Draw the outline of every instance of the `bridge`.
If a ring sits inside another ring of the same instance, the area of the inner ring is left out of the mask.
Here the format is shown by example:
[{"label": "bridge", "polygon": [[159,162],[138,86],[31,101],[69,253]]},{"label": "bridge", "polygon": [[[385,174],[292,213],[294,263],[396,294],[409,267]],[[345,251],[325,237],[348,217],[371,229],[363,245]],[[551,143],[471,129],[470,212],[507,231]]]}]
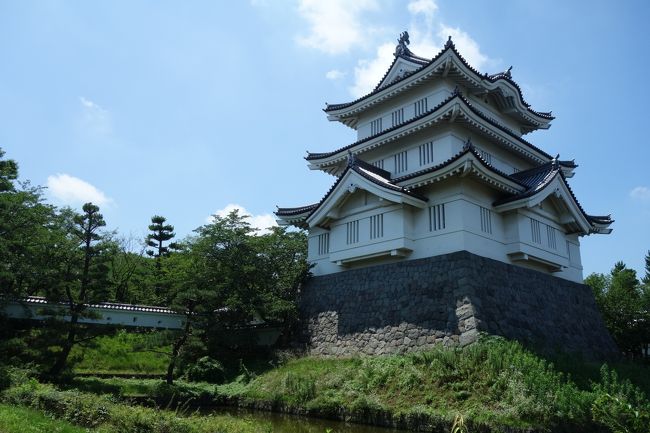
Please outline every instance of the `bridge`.
[{"label": "bridge", "polygon": [[[113,325],[121,327],[134,327],[160,329],[182,329],[185,323],[185,315],[166,307],[137,305],[107,302],[86,305],[87,317],[79,318],[79,323],[99,325]],[[4,307],[5,314],[11,319],[36,320],[46,320],[56,315],[67,321],[71,319],[67,313],[68,305],[62,302],[51,302],[42,297],[32,296],[7,302]]]}]

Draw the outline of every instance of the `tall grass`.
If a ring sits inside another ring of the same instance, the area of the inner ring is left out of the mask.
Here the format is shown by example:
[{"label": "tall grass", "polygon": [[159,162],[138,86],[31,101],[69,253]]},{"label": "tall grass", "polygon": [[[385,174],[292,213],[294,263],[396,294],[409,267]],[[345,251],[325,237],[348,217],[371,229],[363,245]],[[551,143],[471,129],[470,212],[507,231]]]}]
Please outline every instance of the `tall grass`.
[{"label": "tall grass", "polygon": [[75,367],[75,372],[94,373],[134,373],[161,374],[165,373],[169,359],[164,353],[171,353],[171,341],[173,337],[173,333],[169,331],[159,331],[139,333],[128,332],[120,329],[114,336],[103,336],[93,340],[91,345],[87,347],[76,346],[73,350],[71,357],[78,361]]}]

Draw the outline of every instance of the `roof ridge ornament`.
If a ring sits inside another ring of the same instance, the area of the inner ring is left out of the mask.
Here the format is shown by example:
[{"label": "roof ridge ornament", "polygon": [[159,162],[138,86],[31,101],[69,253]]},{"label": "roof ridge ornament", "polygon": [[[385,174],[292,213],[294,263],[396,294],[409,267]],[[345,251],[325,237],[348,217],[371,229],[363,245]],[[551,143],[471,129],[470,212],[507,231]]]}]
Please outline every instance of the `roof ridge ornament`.
[{"label": "roof ridge ornament", "polygon": [[560,159],[560,154],[558,153],[555,158],[554,158],[551,160],[552,166],[554,170],[558,170],[560,168],[560,164],[559,157]]},{"label": "roof ridge ornament", "polygon": [[403,31],[400,35],[394,54],[395,58],[402,55],[410,55],[411,53],[407,46],[410,42],[409,35],[407,31]]},{"label": "roof ridge ornament", "polygon": [[464,144],[463,147],[463,151],[467,151],[468,150],[472,151],[474,150],[474,146],[472,142],[471,137],[468,137],[468,138]]},{"label": "roof ridge ornament", "polygon": [[512,71],[513,66],[511,65],[504,73],[503,75],[510,79],[512,78],[511,69]]},{"label": "roof ridge ornament", "polygon": [[356,165],[356,159],[353,153],[349,150],[348,151],[348,167],[352,167]]},{"label": "roof ridge ornament", "polygon": [[456,85],[453,91],[452,92],[451,96],[462,96],[459,86]]},{"label": "roof ridge ornament", "polygon": [[455,48],[455,45],[453,41],[452,40],[452,36],[450,35],[449,34],[448,39],[445,44],[444,47],[446,49],[452,47],[450,48]]}]

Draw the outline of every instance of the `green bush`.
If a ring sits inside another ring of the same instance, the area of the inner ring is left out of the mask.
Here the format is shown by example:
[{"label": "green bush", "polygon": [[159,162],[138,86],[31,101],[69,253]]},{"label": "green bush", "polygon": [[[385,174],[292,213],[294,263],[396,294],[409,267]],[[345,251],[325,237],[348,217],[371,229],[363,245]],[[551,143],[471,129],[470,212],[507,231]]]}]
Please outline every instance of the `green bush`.
[{"label": "green bush", "polygon": [[610,369],[606,364],[601,367],[601,381],[593,384],[593,392],[595,396],[591,409],[594,421],[606,426],[615,433],[647,433],[650,429],[650,404],[643,392],[626,380],[620,380],[616,372]]},{"label": "green bush", "polygon": [[193,381],[200,381],[218,384],[224,383],[225,375],[225,371],[223,365],[218,361],[212,358],[206,356],[201,358],[187,369],[186,374],[188,380]]},{"label": "green bush", "polygon": [[304,403],[314,398],[316,394],[316,386],[313,378],[301,376],[293,373],[289,373],[285,376],[284,383],[284,387],[289,398],[299,403]]}]

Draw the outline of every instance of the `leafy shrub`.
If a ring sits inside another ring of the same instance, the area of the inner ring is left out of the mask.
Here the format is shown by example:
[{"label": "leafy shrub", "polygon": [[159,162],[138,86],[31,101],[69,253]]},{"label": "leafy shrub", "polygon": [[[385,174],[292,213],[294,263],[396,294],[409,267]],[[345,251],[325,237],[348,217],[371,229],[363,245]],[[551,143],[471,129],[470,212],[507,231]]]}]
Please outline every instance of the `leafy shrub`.
[{"label": "leafy shrub", "polygon": [[210,357],[206,356],[201,358],[187,369],[186,375],[189,381],[201,381],[218,384],[223,383],[225,376],[225,371],[223,365],[218,361]]},{"label": "leafy shrub", "polygon": [[650,404],[641,391],[627,380],[620,380],[616,372],[609,369],[607,365],[603,365],[601,369],[601,382],[592,384],[595,397],[591,409],[594,421],[606,426],[615,433],[647,433],[650,428]]},{"label": "leafy shrub", "polygon": [[285,376],[284,385],[286,391],[291,399],[295,400],[301,404],[313,399],[316,394],[316,387],[314,379],[308,377],[300,376],[290,372]]}]

